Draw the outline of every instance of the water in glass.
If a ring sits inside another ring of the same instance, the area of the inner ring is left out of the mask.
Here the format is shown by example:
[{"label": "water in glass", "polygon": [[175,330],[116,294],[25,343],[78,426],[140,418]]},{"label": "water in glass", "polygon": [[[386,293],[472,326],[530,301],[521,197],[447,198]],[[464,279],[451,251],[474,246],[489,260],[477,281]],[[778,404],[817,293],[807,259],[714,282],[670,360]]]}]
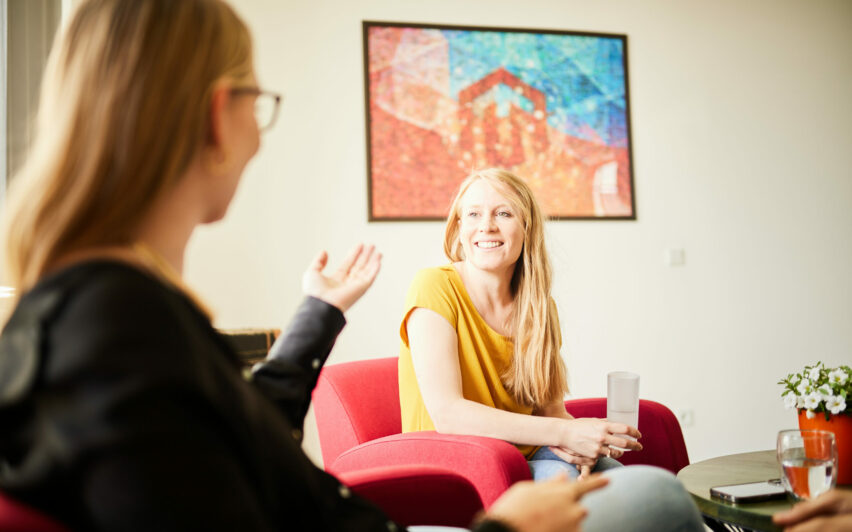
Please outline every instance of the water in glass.
[{"label": "water in glass", "polygon": [[777,457],[784,473],[783,482],[788,493],[797,500],[805,500],[814,498],[834,487],[836,480],[836,468],[837,454],[835,436],[832,432],[815,430],[788,430],[779,432],[777,443]]},{"label": "water in glass", "polygon": [[814,498],[831,489],[833,482],[833,461],[807,458],[781,460],[786,482],[784,487],[797,499],[805,500]]}]

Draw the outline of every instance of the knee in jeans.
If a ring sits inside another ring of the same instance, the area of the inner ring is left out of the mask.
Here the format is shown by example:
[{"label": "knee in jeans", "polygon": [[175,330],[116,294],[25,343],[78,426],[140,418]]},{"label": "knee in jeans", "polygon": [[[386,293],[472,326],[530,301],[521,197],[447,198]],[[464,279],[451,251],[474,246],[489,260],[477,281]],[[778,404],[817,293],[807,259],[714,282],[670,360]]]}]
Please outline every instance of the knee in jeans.
[{"label": "knee in jeans", "polygon": [[547,480],[559,474],[564,474],[571,478],[576,478],[579,473],[576,467],[560,460],[536,460],[528,462],[534,480],[537,481]]},{"label": "knee in jeans", "polygon": [[666,496],[671,495],[675,495],[679,496],[686,493],[683,487],[672,473],[664,469],[658,467],[643,465],[628,466],[630,467],[618,468],[604,473],[605,475],[613,474],[613,482],[629,484],[632,489],[646,491],[649,493],[655,493]]},{"label": "knee in jeans", "polygon": [[[590,513],[585,530],[605,530],[680,531],[684,530],[697,531],[703,530],[700,515],[689,494],[673,474],[668,471],[657,467],[642,465],[635,465],[604,471],[603,476],[610,478],[610,485],[599,491],[588,494],[585,499]],[[629,516],[629,522],[621,520],[618,515]],[[619,512],[612,512],[613,508],[620,508]]]},{"label": "knee in jeans", "polygon": [[626,469],[635,469],[637,478],[634,485],[638,489],[648,490],[649,493],[655,493],[659,497],[664,498],[668,501],[666,502],[674,508],[681,504],[686,508],[691,508],[693,505],[692,501],[685,489],[676,476],[667,470],[658,467],[650,466],[634,466]]},{"label": "knee in jeans", "polygon": [[611,469],[625,467],[622,463],[612,458],[608,457],[603,457],[598,460],[597,464],[593,470],[597,472],[605,471]]}]

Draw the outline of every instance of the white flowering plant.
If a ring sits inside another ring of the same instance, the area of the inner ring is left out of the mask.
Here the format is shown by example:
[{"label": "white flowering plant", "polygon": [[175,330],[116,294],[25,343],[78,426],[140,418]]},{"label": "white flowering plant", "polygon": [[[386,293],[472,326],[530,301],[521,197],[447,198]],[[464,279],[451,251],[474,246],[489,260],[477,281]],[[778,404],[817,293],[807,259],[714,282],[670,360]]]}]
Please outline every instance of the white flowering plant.
[{"label": "white flowering plant", "polygon": [[822,362],[818,362],[814,365],[805,367],[803,372],[789,375],[777,383],[784,387],[782,394],[785,408],[790,409],[804,410],[809,419],[814,418],[817,413],[823,412],[827,421],[831,416],[843,413],[852,415],[852,369],[845,365],[834,368],[826,368]]}]

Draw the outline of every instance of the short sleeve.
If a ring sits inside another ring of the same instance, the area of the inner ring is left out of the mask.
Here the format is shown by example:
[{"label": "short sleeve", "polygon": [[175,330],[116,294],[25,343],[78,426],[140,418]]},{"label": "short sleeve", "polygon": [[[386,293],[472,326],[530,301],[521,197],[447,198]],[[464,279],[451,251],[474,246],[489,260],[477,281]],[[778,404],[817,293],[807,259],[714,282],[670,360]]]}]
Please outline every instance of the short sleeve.
[{"label": "short sleeve", "polygon": [[416,308],[424,308],[434,311],[446,319],[455,330],[457,328],[458,314],[458,295],[449,277],[449,273],[441,268],[427,268],[419,271],[415,276],[410,286],[406,297],[404,314],[400,328],[400,336],[405,346],[409,346],[407,330],[407,322],[412,311]]}]

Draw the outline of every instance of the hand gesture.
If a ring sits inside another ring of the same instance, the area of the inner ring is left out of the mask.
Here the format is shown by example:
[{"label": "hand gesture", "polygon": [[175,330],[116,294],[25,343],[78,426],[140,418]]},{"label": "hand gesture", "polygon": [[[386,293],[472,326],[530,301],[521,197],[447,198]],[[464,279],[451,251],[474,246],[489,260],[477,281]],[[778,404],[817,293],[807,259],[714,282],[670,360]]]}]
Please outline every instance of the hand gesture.
[{"label": "hand gesture", "polygon": [[577,532],[588,511],[578,503],[582,496],[591,491],[599,489],[606,485],[609,481],[604,477],[595,474],[585,481],[569,482],[564,475],[558,475],[552,479],[541,482],[524,481],[516,483],[494,502],[486,514],[486,518],[492,518],[507,524],[519,532]]},{"label": "hand gesture", "polygon": [[773,523],[793,532],[804,532],[817,531],[836,532],[852,530],[852,492],[843,490],[833,489],[821,495],[815,499],[797,504],[790,510],[773,515]]},{"label": "hand gesture", "polygon": [[349,309],[370,287],[379,271],[381,263],[381,254],[375,251],[375,247],[358,244],[350,253],[338,269],[330,275],[324,275],[323,271],[328,261],[328,254],[324,251],[320,252],[305,272],[302,281],[303,292],[307,295],[315,297],[335,306],[343,312]]},{"label": "hand gesture", "polygon": [[[635,428],[622,423],[613,423],[604,419],[594,418],[580,418],[566,421],[562,439],[563,444],[558,447],[563,451],[581,457],[596,459],[605,456],[616,458],[621,456],[623,452],[617,449],[613,449],[612,446],[635,450],[641,450],[642,446],[639,442],[622,436],[624,434],[637,438],[641,438],[641,433]],[[566,459],[563,455],[554,450],[557,455]],[[570,461],[582,465],[590,465],[580,462]]]}]

